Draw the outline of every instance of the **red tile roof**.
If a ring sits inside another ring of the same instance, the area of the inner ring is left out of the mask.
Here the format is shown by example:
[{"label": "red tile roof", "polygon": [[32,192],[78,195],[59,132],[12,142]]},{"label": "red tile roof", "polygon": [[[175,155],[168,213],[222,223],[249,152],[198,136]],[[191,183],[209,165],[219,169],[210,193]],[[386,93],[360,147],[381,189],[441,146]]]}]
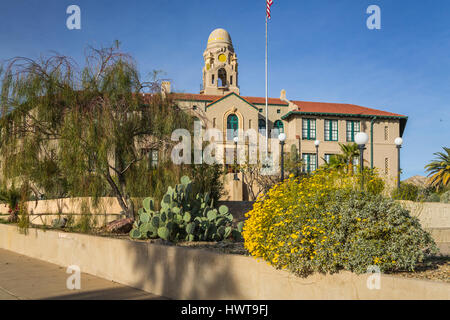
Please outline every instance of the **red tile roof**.
[{"label": "red tile roof", "polygon": [[178,100],[186,100],[203,101],[208,102],[213,101],[223,96],[208,95],[200,94],[180,93],[172,93],[171,96],[173,99]]},{"label": "red tile roof", "polygon": [[[263,97],[242,97],[253,104],[258,104],[262,105],[265,104],[265,98]],[[268,104],[281,105],[288,105],[288,103],[280,99],[274,98],[268,98]]]},{"label": "red tile roof", "polygon": [[[226,96],[218,95],[191,94],[187,93],[173,93],[172,96],[175,100],[192,100],[199,101],[212,102],[220,99]],[[265,97],[253,97],[239,96],[252,104],[261,104],[261,105],[265,104]],[[285,101],[275,98],[268,98],[268,104],[277,105],[289,105]]]},{"label": "red tile roof", "polygon": [[[406,116],[398,114],[366,107],[350,104],[317,102],[301,101],[291,101],[299,107],[299,108],[293,112],[317,113],[340,114],[358,115],[367,116],[372,115],[377,116],[400,117],[406,117]],[[197,94],[181,93],[172,93],[172,97],[176,100],[189,100],[209,102],[213,102],[226,96]],[[242,96],[240,97],[252,104],[265,105],[265,97],[250,97]],[[272,105],[288,105],[285,101],[275,98],[269,98],[268,103]]]},{"label": "red tile roof", "polygon": [[291,101],[295,104],[300,108],[296,111],[302,112],[313,113],[324,113],[341,114],[364,115],[386,116],[401,117],[406,117],[403,115],[397,114],[380,110],[365,107],[351,104],[331,103],[316,102],[300,101]]}]

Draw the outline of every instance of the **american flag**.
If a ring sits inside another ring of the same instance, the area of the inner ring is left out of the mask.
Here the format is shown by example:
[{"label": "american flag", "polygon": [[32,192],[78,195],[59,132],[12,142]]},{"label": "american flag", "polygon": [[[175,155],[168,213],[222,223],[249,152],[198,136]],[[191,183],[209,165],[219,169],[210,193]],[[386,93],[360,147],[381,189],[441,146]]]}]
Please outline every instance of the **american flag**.
[{"label": "american flag", "polygon": [[270,19],[271,17],[271,7],[273,3],[273,0],[267,0],[267,4],[266,8],[267,18]]}]

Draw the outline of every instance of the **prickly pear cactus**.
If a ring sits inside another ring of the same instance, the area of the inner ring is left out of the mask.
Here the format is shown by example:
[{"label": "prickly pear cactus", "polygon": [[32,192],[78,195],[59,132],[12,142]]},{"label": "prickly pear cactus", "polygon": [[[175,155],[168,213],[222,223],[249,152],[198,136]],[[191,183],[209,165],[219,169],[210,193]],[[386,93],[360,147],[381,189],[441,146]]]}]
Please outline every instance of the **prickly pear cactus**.
[{"label": "prickly pear cactus", "polygon": [[145,198],[142,203],[143,207],[138,210],[138,218],[130,232],[130,237],[134,239],[139,239],[160,238],[169,241],[221,241],[231,237],[234,239],[241,239],[242,225],[236,229],[232,227],[233,217],[228,208],[223,205],[218,208],[214,208],[214,204],[208,193],[204,194],[193,194],[193,183],[187,176],[183,176],[178,184],[174,188],[170,186],[161,201],[161,209],[155,212],[155,203],[153,198]]}]

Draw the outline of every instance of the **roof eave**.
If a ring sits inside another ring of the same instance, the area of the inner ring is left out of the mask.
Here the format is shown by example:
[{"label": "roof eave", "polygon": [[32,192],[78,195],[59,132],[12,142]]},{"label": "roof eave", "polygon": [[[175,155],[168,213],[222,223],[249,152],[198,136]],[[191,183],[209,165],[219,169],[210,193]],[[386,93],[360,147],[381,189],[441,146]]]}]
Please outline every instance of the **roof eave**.
[{"label": "roof eave", "polygon": [[335,113],[315,112],[293,111],[291,111],[282,117],[282,120],[287,120],[290,116],[295,115],[306,115],[327,116],[336,116],[340,117],[342,116],[353,117],[368,118],[372,118],[395,119],[404,119],[405,121],[409,118],[407,116],[395,115],[381,115],[361,114],[339,113]]}]

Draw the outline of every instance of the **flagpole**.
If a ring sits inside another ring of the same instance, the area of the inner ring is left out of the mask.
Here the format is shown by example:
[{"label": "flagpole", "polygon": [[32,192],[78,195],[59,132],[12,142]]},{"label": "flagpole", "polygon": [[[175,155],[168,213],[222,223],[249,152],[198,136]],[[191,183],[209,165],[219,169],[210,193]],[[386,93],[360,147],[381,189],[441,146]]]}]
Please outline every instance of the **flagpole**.
[{"label": "flagpole", "polygon": [[268,158],[268,141],[269,137],[268,118],[268,18],[266,13],[266,23],[265,27],[266,33],[265,56],[265,99],[266,127],[266,155]]}]

